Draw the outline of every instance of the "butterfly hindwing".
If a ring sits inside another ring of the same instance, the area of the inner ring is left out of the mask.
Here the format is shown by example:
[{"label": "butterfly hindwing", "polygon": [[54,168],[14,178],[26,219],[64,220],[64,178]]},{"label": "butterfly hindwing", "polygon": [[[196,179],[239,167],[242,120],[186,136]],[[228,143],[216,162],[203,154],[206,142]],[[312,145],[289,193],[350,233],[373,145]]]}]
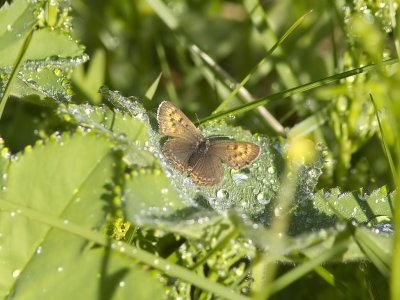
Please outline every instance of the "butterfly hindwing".
[{"label": "butterfly hindwing", "polygon": [[176,167],[182,171],[188,170],[189,164],[189,160],[196,148],[196,144],[188,140],[180,138],[175,138],[167,140],[163,145],[162,150],[169,161],[173,163]]},{"label": "butterfly hindwing", "polygon": [[218,140],[216,141],[212,141],[209,150],[210,154],[215,155],[225,162],[231,167],[237,170],[242,168],[250,164],[254,160],[258,157],[260,151],[260,147],[255,144],[247,142],[243,142],[232,140]]},{"label": "butterfly hindwing", "polygon": [[219,157],[215,156],[211,156],[207,154],[203,154],[205,155],[200,155],[194,165],[191,169],[189,173],[190,177],[192,178],[193,182],[199,185],[209,186],[218,184],[221,180],[223,175],[223,169],[221,161]]}]

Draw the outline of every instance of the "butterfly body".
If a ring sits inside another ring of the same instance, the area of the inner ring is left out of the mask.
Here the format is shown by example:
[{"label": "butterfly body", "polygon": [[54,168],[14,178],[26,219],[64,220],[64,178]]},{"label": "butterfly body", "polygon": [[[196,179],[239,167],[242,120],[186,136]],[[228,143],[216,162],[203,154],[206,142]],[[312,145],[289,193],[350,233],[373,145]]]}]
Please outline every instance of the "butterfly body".
[{"label": "butterfly body", "polygon": [[223,175],[222,160],[230,166],[235,169],[240,169],[250,164],[258,156],[260,151],[259,146],[252,143],[235,141],[236,140],[216,140],[210,141],[208,137],[203,137],[199,131],[191,121],[176,107],[171,102],[163,101],[158,108],[157,117],[158,122],[161,133],[170,137],[163,145],[162,150],[164,154],[170,162],[182,172],[187,171],[192,179],[196,184],[209,186],[218,184],[221,180]]},{"label": "butterfly body", "polygon": [[210,141],[207,139],[203,138],[203,139],[199,141],[194,150],[188,161],[188,169],[191,170],[192,170],[201,157],[205,156],[208,152],[210,147]]}]

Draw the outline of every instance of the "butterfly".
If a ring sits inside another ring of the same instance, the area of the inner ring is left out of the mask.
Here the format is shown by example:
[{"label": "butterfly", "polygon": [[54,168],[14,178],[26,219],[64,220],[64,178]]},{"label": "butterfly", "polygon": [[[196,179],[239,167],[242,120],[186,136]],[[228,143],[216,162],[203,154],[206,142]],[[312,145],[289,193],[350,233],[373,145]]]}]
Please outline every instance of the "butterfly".
[{"label": "butterfly", "polygon": [[170,138],[162,145],[162,151],[168,161],[182,172],[187,172],[195,184],[203,186],[210,186],[219,184],[224,174],[222,162],[224,162],[234,169],[237,170],[247,166],[257,158],[260,152],[260,147],[254,143],[244,142],[233,140],[212,140],[203,136],[195,126],[181,110],[168,101],[164,101],[158,106],[157,116],[160,132]]}]

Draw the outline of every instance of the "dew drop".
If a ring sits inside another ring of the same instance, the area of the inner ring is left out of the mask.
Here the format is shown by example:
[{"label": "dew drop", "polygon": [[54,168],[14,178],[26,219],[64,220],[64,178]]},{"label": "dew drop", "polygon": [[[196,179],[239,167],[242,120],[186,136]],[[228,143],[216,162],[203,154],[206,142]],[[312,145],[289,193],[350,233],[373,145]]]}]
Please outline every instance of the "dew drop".
[{"label": "dew drop", "polygon": [[248,179],[248,176],[246,174],[240,173],[233,173],[232,176],[233,181],[237,184],[239,184]]},{"label": "dew drop", "polygon": [[354,207],[352,212],[351,216],[354,218],[358,210],[358,208],[356,207]]},{"label": "dew drop", "polygon": [[217,191],[216,196],[219,199],[226,199],[230,196],[229,195],[228,191],[224,190],[225,189],[221,189]]},{"label": "dew drop", "polygon": [[276,207],[274,210],[274,214],[276,217],[280,217],[282,213],[282,208],[280,207]]},{"label": "dew drop", "polygon": [[21,271],[20,269],[17,269],[12,272],[12,277],[15,278],[16,278],[20,275]]},{"label": "dew drop", "polygon": [[256,198],[259,203],[263,205],[266,205],[270,203],[270,197],[268,200],[264,192],[261,192],[257,194]]},{"label": "dew drop", "polygon": [[61,77],[62,76],[62,72],[61,69],[57,68],[54,68],[53,73],[54,71],[54,73],[57,77]]}]

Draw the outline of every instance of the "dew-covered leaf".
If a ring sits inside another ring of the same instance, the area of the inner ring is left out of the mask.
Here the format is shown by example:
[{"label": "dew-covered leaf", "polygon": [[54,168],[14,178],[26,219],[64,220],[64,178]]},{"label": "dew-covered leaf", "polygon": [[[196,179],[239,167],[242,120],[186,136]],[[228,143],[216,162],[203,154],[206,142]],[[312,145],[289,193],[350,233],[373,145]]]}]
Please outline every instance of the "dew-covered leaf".
[{"label": "dew-covered leaf", "polygon": [[149,219],[157,222],[159,218],[173,214],[178,210],[188,206],[179,197],[177,193],[172,187],[167,177],[159,170],[143,169],[135,172],[130,178],[126,180],[123,200],[126,205],[126,210],[128,219],[137,223],[145,223],[150,224]]},{"label": "dew-covered leaf", "polygon": [[[282,174],[284,144],[262,137],[255,138],[247,131],[221,123],[211,123],[200,127],[202,134],[211,138],[224,137],[256,143],[261,147],[260,156],[247,168],[237,171],[224,166],[224,178],[218,186],[202,187],[195,185],[187,175],[174,168],[166,159],[161,150],[163,136],[159,133],[154,113],[145,111],[137,99],[123,97],[118,93],[103,88],[102,93],[116,108],[113,112],[104,107],[95,109],[88,105],[70,106],[61,110],[65,115],[74,120],[75,124],[92,128],[113,135],[117,144],[123,140],[118,140],[122,135],[124,143],[133,143],[141,146],[135,150],[150,156],[153,163],[156,159],[164,172],[150,163],[141,165],[138,158],[131,160],[136,167],[126,179],[123,195],[123,201],[127,218],[136,223],[198,239],[203,229],[215,223],[215,217],[219,215],[226,220],[225,212],[232,211],[256,224],[261,224],[268,227],[272,218],[277,217],[274,208]],[[323,166],[323,159],[320,158],[310,165],[298,165],[297,185],[290,214],[290,237],[287,246],[288,251],[303,250],[311,256],[329,248],[341,232],[338,217],[326,202],[328,198],[333,196],[339,198],[339,193],[333,190],[328,193],[319,192],[315,195],[314,190]],[[363,224],[374,221],[374,217],[382,215],[391,216],[389,202],[382,200],[383,190],[372,194],[363,202],[371,204],[370,211],[363,210],[353,196],[342,202],[347,204],[341,209],[343,216],[339,219],[356,220]],[[365,257],[356,242],[352,240],[343,258],[354,259]],[[319,242],[315,238],[312,247],[301,240],[311,233],[319,232]],[[265,247],[271,241],[266,233],[264,237]],[[257,229],[253,234],[248,229],[246,235],[255,237]],[[124,148],[125,156],[130,152]],[[325,232],[326,242],[322,240]]]},{"label": "dew-covered leaf", "polygon": [[[83,53],[83,49],[69,34],[57,29],[52,31],[49,27],[35,30],[24,58],[28,64],[34,62],[41,62],[42,65],[51,65],[55,66],[60,64],[72,66],[80,62],[78,59],[82,57]],[[3,20],[2,15],[5,15],[9,22],[0,28],[4,29],[0,34],[0,68],[11,67],[14,63],[18,53],[26,37],[31,30],[33,25],[36,21],[37,10],[41,9],[38,5],[28,1],[20,0],[16,0],[10,5],[6,4],[0,11],[0,20]],[[50,45],[45,47],[42,45]]]},{"label": "dew-covered leaf", "polygon": [[148,131],[148,148],[159,161],[160,165],[168,176],[172,186],[177,192],[183,201],[189,206],[201,202],[206,203],[209,207],[221,212],[231,209],[238,209],[245,214],[264,223],[266,219],[261,219],[269,202],[275,197],[279,183],[278,177],[280,170],[281,156],[270,139],[264,138],[255,138],[248,132],[236,127],[231,127],[224,124],[211,124],[200,128],[205,136],[212,138],[217,138],[221,136],[238,140],[253,142],[261,146],[261,153],[255,162],[248,167],[239,171],[235,171],[225,166],[225,175],[220,185],[211,187],[200,187],[194,184],[187,176],[174,168],[166,159],[161,150],[162,141],[164,137],[158,132],[158,127],[155,120],[155,114],[150,112],[149,117],[139,102],[134,99],[128,99],[115,92],[104,89],[100,90],[115,107],[142,120]]},{"label": "dew-covered leaf", "polygon": [[[126,98],[116,92],[111,91],[104,87],[100,90],[106,98],[110,102],[118,109],[142,121],[148,132],[147,139],[148,146],[145,150],[149,151],[158,161],[168,178],[172,187],[177,193],[181,199],[188,207],[197,206],[207,207],[221,213],[234,209],[255,221],[265,225],[269,224],[271,212],[273,207],[270,203],[274,200],[279,189],[280,176],[283,164],[281,144],[265,137],[253,137],[249,132],[237,127],[228,126],[224,123],[212,123],[200,127],[202,134],[212,139],[225,138],[253,142],[260,146],[261,152],[258,158],[246,168],[238,171],[231,169],[224,164],[224,176],[222,181],[218,186],[204,187],[195,185],[187,175],[174,168],[167,160],[161,150],[162,144],[165,137],[159,133],[155,113],[145,111],[139,101],[133,98]],[[301,198],[308,197],[312,193],[321,172],[322,163],[320,159],[314,165],[300,167],[299,186],[296,196],[296,201],[301,202]],[[127,197],[127,207],[129,207],[129,201],[136,201],[131,197]],[[146,207],[154,212],[161,207],[154,206],[153,208]],[[134,220],[132,212],[127,213]],[[139,207],[136,202],[132,207]],[[165,217],[165,213],[160,214]]]},{"label": "dew-covered leaf", "polygon": [[[22,98],[29,98],[30,101],[36,101],[42,104],[44,99],[46,104],[51,103],[55,104],[69,101],[72,95],[66,74],[74,67],[87,61],[88,58],[83,49],[71,36],[69,32],[57,28],[53,29],[42,27],[34,30],[31,40],[23,57],[24,60],[15,79],[11,87],[10,94]],[[45,3],[35,3],[22,0],[18,0],[9,5],[6,3],[0,11],[0,19],[4,26],[5,30],[0,31],[0,88],[3,89],[8,80],[8,76],[15,63],[17,56],[22,50],[23,43],[37,21],[39,12],[44,10]]]},{"label": "dew-covered leaf", "polygon": [[[336,257],[334,261],[341,262],[339,261],[346,262],[365,259],[365,255],[359,247],[351,235],[351,232],[348,227],[343,224],[326,229],[322,229],[311,232],[309,231],[291,238],[289,243],[287,245],[287,257],[294,261],[298,259],[297,255],[300,251],[305,256],[310,259],[314,258],[331,249],[339,240],[348,240],[348,245],[344,252],[338,257]],[[304,258],[300,257],[300,261]]]},{"label": "dew-covered leaf", "polygon": [[392,203],[393,195],[388,194],[385,187],[374,191],[369,195],[363,192],[341,193],[338,188],[327,191],[320,190],[316,193],[312,193],[297,203],[295,208],[292,212],[291,227],[290,231],[292,235],[298,234],[321,229],[326,229],[332,227],[339,221],[344,220],[357,223],[361,225],[372,227],[377,226],[382,226],[381,232],[390,232],[392,213],[393,208]]},{"label": "dew-covered leaf", "polygon": [[313,257],[329,249],[335,242],[338,235],[340,236],[346,222],[351,223],[354,228],[348,248],[341,257],[342,261],[348,261],[369,258],[383,274],[387,274],[389,257],[385,262],[381,262],[382,256],[390,257],[391,253],[385,253],[391,248],[393,228],[392,221],[393,200],[394,195],[387,192],[386,188],[382,187],[368,195],[364,192],[342,193],[337,188],[327,191],[320,191],[308,197],[303,198],[303,202],[297,204],[291,215],[290,234],[294,236],[298,249],[308,256]]},{"label": "dew-covered leaf", "polygon": [[[55,71],[51,68],[38,68],[33,71],[25,70],[19,73],[14,83],[12,94],[17,97],[22,98],[26,97],[29,101],[38,103],[39,99],[41,104],[50,105],[54,105],[57,103],[63,103],[67,102],[71,99],[72,93],[69,87],[68,79],[60,72],[57,76]],[[35,101],[35,97],[38,99]]]},{"label": "dew-covered leaf", "polygon": [[[104,136],[77,133],[53,138],[43,144],[36,145],[33,149],[28,149],[11,162],[6,173],[6,183],[0,195],[0,294],[2,298],[7,295],[20,299],[38,298],[43,299],[94,299],[101,295],[111,299],[125,299],[130,296],[139,299],[158,298],[162,293],[161,285],[128,259],[116,254],[94,246],[83,238],[68,231],[67,225],[71,223],[82,228],[77,231],[98,230],[104,223],[104,216],[110,206],[110,187],[117,176],[120,156],[114,151],[109,140]],[[48,225],[55,218],[66,225],[65,230],[55,229]],[[142,288],[146,285],[151,286],[151,289]],[[136,285],[140,281],[141,289]]]},{"label": "dew-covered leaf", "polygon": [[385,186],[379,189],[374,191],[370,194],[364,193],[365,192],[341,193],[338,188],[328,191],[320,191],[315,194],[314,205],[318,212],[323,213],[327,216],[333,216],[350,221],[355,221],[360,224],[366,224],[370,222],[375,222],[377,217],[386,217],[390,219],[392,218],[393,208],[393,204],[392,199],[394,199],[393,194],[389,194]]},{"label": "dew-covered leaf", "polygon": [[[31,61],[43,61],[43,64],[52,65],[63,65],[74,66],[80,63],[84,48],[77,43],[70,35],[60,30],[52,30],[49,28],[43,28],[34,32],[31,42],[27,51],[25,59]],[[48,47],[43,47],[43,45],[52,45]]]},{"label": "dew-covered leaf", "polygon": [[118,110],[113,111],[107,107],[103,106],[98,107],[94,107],[89,104],[77,105],[72,104],[67,106],[59,106],[59,113],[63,116],[64,120],[68,121],[80,126],[88,127],[106,134],[115,141],[117,147],[123,150],[123,159],[127,165],[150,166],[154,163],[154,158],[148,144],[148,131],[144,121],[137,117],[133,117]]},{"label": "dew-covered leaf", "polygon": [[20,0],[16,0],[11,4],[5,3],[0,10],[0,68],[8,67],[13,65],[24,40],[27,36],[36,20],[35,12],[38,8],[28,1]]}]

